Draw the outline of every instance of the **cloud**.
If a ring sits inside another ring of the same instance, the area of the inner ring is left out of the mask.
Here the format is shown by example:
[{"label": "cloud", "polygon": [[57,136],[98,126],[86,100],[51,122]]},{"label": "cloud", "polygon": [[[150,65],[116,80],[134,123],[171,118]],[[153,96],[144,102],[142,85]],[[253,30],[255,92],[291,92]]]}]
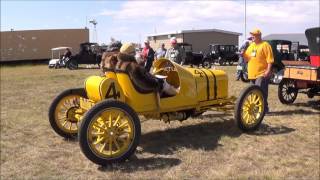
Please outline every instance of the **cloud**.
[{"label": "cloud", "polygon": [[[163,32],[174,31],[184,29],[216,28],[244,33],[244,1],[125,1],[118,10],[112,9],[104,9],[98,15],[111,17],[115,23],[122,26],[126,23],[130,27],[127,33],[134,32],[136,28],[140,28],[138,32],[149,30],[149,33],[154,33],[153,30],[157,28],[157,32]],[[255,27],[261,27],[267,33],[272,33],[277,32],[281,33],[290,32],[302,32],[307,28],[311,26],[319,26],[319,1],[251,1],[247,0],[247,29]],[[142,27],[134,26],[134,24],[140,24]],[[140,30],[143,26],[145,30]]]}]

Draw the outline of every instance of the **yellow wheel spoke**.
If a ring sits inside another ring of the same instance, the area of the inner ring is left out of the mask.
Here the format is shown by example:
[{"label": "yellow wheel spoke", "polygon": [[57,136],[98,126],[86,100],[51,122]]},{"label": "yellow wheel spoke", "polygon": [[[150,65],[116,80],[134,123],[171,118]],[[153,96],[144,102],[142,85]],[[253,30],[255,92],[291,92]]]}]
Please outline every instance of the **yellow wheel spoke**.
[{"label": "yellow wheel spoke", "polygon": [[112,127],[112,117],[110,113],[109,118],[109,127]]},{"label": "yellow wheel spoke", "polygon": [[62,125],[64,128],[65,126],[68,121],[66,119]]},{"label": "yellow wheel spoke", "polygon": [[112,142],[113,142],[112,138],[109,138],[109,147],[110,155],[112,155]]},{"label": "yellow wheel spoke", "polygon": [[117,149],[120,150],[120,147],[117,141],[118,140],[115,140],[113,141],[116,146]]},{"label": "yellow wheel spoke", "polygon": [[100,136],[104,134],[104,132],[93,132],[92,135],[96,136]]},{"label": "yellow wheel spoke", "polygon": [[121,118],[121,115],[119,113],[116,120],[113,124],[113,126],[117,126],[116,125]]},{"label": "yellow wheel spoke", "polygon": [[92,144],[96,145],[104,140],[105,138],[101,136],[98,136],[97,140]]},{"label": "yellow wheel spoke", "polygon": [[98,129],[100,129],[107,130],[107,129],[101,126],[99,125],[101,124],[94,123],[94,125],[92,126],[94,126]]},{"label": "yellow wheel spoke", "polygon": [[122,123],[118,128],[122,128],[128,125],[128,121],[126,121]]},{"label": "yellow wheel spoke", "polygon": [[254,103],[257,104],[259,101],[260,103],[260,97],[257,96],[257,97]]},{"label": "yellow wheel spoke", "polygon": [[106,143],[104,143],[99,150],[100,152],[101,153],[102,153],[105,147]]}]

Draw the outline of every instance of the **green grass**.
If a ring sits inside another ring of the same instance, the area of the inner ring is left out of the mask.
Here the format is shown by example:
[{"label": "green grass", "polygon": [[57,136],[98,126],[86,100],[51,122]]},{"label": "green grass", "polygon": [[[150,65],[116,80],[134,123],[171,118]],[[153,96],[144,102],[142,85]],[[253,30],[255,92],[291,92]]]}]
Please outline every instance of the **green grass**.
[{"label": "green grass", "polygon": [[[319,134],[320,120],[319,97],[310,100],[303,94],[299,94],[293,106],[282,105],[277,98],[277,85],[270,85],[269,92],[270,115],[266,116],[261,127],[258,131],[248,134],[243,133],[236,128],[232,120],[234,115],[209,112],[196,119],[189,119],[183,122],[172,122],[168,124],[155,120],[146,121],[142,123],[142,135],[140,144],[134,156],[127,162],[102,168],[92,163],[83,156],[77,141],[67,141],[55,134],[49,124],[47,115],[49,106],[53,98],[60,92],[68,88],[82,87],[86,76],[100,74],[98,69],[84,69],[73,71],[62,69],[49,69],[44,65],[1,67],[1,130],[1,179],[20,179],[24,178],[47,179],[158,179],[248,179],[319,179],[319,149],[320,143]],[[229,95],[238,96],[240,92],[247,84],[234,80],[235,66],[229,67],[217,67],[224,69],[229,75]]]}]

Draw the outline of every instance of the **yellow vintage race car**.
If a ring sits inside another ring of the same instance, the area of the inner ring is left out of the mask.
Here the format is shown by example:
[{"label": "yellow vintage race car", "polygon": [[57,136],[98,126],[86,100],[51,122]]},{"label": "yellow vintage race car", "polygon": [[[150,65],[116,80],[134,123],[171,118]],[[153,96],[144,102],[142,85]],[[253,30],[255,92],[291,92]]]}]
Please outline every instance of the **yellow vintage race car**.
[{"label": "yellow vintage race car", "polygon": [[[138,81],[134,81],[126,71],[117,70],[113,71],[109,71],[103,76],[92,76],[86,79],[84,88],[66,90],[57,96],[52,103],[49,110],[49,120],[52,127],[56,133],[66,138],[71,138],[78,135],[81,149],[85,156],[93,162],[100,165],[105,165],[126,160],[134,153],[138,145],[141,134],[141,129],[139,115],[147,118],[158,119],[168,122],[175,120],[182,121],[200,114],[215,107],[223,107],[229,104],[234,104],[234,98],[228,96],[228,78],[226,73],[221,70],[205,69],[184,67],[165,59],[155,60],[153,67],[153,74],[158,76],[165,77],[165,80],[176,92],[170,95],[138,86]],[[265,112],[265,102],[262,91],[258,86],[252,85],[244,89],[235,104],[234,120],[239,128],[245,131],[255,130],[260,124],[263,119]]]}]

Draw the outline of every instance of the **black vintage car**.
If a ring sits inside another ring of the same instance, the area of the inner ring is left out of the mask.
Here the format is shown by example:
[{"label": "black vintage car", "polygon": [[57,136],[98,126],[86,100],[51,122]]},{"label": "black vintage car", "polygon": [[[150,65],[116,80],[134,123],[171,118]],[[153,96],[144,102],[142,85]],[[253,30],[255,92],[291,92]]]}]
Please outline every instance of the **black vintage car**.
[{"label": "black vintage car", "polygon": [[68,69],[77,69],[79,64],[96,64],[99,66],[101,61],[102,53],[102,51],[100,47],[97,43],[87,43],[89,42],[80,44],[80,49],[79,53],[71,57],[69,61],[68,61],[66,65]]},{"label": "black vintage car", "polygon": [[227,45],[213,44],[209,44],[208,53],[206,53],[204,60],[204,62],[205,66],[212,65],[210,64],[218,63],[221,65],[226,65],[227,62],[230,66],[231,65],[235,62],[237,62],[239,57],[237,53],[238,49],[235,45]]},{"label": "black vintage car", "polygon": [[184,65],[193,65],[200,66],[203,62],[203,57],[204,57],[202,53],[193,52],[192,44],[186,43],[177,43],[177,45],[184,49],[185,53],[186,53],[186,57],[185,60]]}]

